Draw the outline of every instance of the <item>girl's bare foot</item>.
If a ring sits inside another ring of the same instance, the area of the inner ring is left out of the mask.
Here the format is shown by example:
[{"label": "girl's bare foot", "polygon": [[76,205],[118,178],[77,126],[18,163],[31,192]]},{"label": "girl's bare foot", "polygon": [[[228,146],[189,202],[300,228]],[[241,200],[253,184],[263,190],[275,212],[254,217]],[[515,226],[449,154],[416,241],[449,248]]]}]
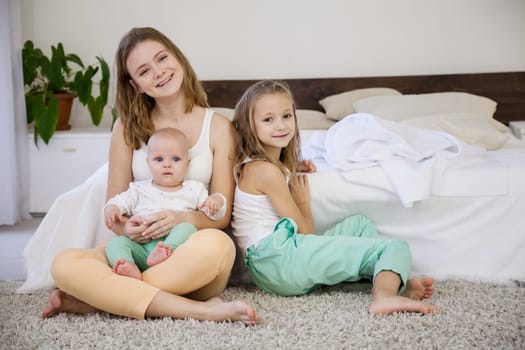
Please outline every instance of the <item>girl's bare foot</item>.
[{"label": "girl's bare foot", "polygon": [[424,315],[436,312],[436,307],[431,304],[403,296],[393,295],[391,296],[375,296],[369,307],[369,312],[373,314],[384,315],[392,314],[398,312],[414,312],[424,314]]},{"label": "girl's bare foot", "polygon": [[113,270],[117,274],[137,279],[142,280],[142,274],[139,269],[137,265],[122,258],[115,263]]},{"label": "girl's bare foot", "polygon": [[431,277],[426,277],[422,278],[416,278],[407,280],[407,285],[405,289],[401,294],[402,296],[416,300],[427,299],[431,297],[433,293],[434,289],[434,279]]},{"label": "girl's bare foot", "polygon": [[95,308],[63,292],[58,289],[53,289],[50,293],[48,297],[48,302],[42,313],[42,318],[46,318],[54,316],[62,312],[67,312],[71,313],[84,314],[99,311]]},{"label": "girl's bare foot", "polygon": [[153,266],[167,259],[171,254],[172,253],[171,248],[169,245],[165,245],[161,240],[157,245],[150,253],[146,261],[149,266]]}]

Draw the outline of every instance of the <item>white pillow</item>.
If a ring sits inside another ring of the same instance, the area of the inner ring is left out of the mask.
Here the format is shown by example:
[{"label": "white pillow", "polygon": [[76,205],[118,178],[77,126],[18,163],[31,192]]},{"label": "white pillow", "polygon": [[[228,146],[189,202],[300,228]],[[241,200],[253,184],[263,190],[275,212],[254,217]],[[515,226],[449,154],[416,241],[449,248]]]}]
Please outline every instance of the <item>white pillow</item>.
[{"label": "white pillow", "polygon": [[328,96],[318,102],[326,112],[327,118],[338,121],[350,114],[355,113],[353,105],[355,101],[372,96],[393,95],[401,95],[401,93],[395,89],[378,87],[379,88],[367,88],[351,90],[337,94]]},{"label": "white pillow", "polygon": [[356,112],[369,113],[382,118],[395,121],[403,120],[423,115],[439,114],[444,113],[473,113],[486,118],[492,118],[496,109],[497,103],[489,98],[462,92],[443,92],[437,93],[391,96],[379,96],[371,97],[359,100],[354,103],[354,108]]},{"label": "white pillow", "polygon": [[447,114],[436,114],[417,117],[401,121],[402,124],[427,129],[446,132],[468,144],[477,146],[492,150],[502,147],[507,141],[509,137],[508,128],[503,124],[491,118],[485,118],[472,113],[451,113]]},{"label": "white pillow", "polygon": [[321,111],[305,109],[297,109],[296,113],[299,129],[310,130],[314,129],[318,130],[320,129],[322,130],[327,129],[337,122],[333,121],[335,120],[328,119],[326,115]]}]

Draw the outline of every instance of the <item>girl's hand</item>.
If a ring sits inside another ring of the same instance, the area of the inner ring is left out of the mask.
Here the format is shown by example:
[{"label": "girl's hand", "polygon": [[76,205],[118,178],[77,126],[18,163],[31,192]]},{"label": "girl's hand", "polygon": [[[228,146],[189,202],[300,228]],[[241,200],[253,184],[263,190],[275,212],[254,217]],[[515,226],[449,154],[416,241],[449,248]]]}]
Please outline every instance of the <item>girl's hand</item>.
[{"label": "girl's hand", "polygon": [[317,171],[315,164],[310,160],[301,160],[303,161],[299,162],[297,170],[299,172],[308,173],[312,173]]},{"label": "girl's hand", "polygon": [[291,194],[296,204],[299,206],[310,203],[310,196],[308,180],[307,176],[303,174],[299,174],[294,178],[290,179],[289,185]]},{"label": "girl's hand", "polygon": [[165,210],[156,213],[144,219],[143,224],[145,228],[143,236],[149,240],[154,239],[160,238],[168,235],[172,228],[178,224],[184,221],[182,213],[169,210]]},{"label": "girl's hand", "polygon": [[144,220],[143,216],[135,215],[128,219],[124,227],[124,232],[127,237],[134,241],[138,243],[145,243],[150,241],[150,238],[143,236],[147,226],[144,225]]},{"label": "girl's hand", "polygon": [[114,205],[110,205],[106,207],[104,211],[105,221],[107,228],[111,230],[113,227],[114,223],[123,223],[124,219],[118,207]]}]

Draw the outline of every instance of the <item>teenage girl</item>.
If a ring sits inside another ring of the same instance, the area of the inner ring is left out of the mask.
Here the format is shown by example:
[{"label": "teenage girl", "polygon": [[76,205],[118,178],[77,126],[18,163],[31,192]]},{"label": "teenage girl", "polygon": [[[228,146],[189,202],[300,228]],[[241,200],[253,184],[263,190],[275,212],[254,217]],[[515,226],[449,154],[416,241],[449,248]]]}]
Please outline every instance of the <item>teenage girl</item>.
[{"label": "teenage girl", "polygon": [[276,81],[261,81],[248,88],[236,105],[233,123],[236,133],[236,145],[235,174],[237,182],[235,191],[232,226],[238,243],[245,255],[245,262],[255,284],[265,291],[279,295],[298,295],[307,293],[320,286],[356,281],[367,277],[373,281],[372,296],[369,311],[375,314],[390,314],[396,312],[416,312],[424,314],[434,313],[436,307],[421,300],[431,297],[434,287],[433,277],[408,279],[411,262],[411,254],[407,243],[402,240],[380,238],[372,221],[361,215],[350,216],[326,232],[316,235],[310,205],[308,177],[298,172],[315,172],[315,167],[311,161],[300,160],[300,142],[293,98],[289,89],[284,83]]}]

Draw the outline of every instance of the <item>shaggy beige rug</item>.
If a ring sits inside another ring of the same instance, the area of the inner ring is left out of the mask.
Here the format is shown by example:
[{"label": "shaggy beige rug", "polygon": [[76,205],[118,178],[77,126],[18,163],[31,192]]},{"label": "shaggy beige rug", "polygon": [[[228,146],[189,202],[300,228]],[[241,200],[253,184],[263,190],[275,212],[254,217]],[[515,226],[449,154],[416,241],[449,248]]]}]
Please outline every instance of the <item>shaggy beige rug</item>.
[{"label": "shaggy beige rug", "polygon": [[247,327],[240,323],[227,323],[201,322],[193,320],[153,319],[141,321],[123,318],[105,314],[96,314],[84,316],[62,314],[51,319],[41,320],[40,315],[47,299],[47,292],[43,291],[30,295],[19,295],[14,292],[21,282],[0,281],[0,349],[252,349],[457,349],[525,349],[525,285],[517,283],[502,285],[457,281],[437,282],[435,295],[430,300],[442,309],[435,315],[398,314],[379,317],[367,313],[371,285],[367,283],[346,284],[334,287],[328,287],[305,296],[297,297],[276,297],[260,291],[251,286],[229,287],[222,296],[227,300],[244,299],[255,306],[260,316],[259,326]]}]

